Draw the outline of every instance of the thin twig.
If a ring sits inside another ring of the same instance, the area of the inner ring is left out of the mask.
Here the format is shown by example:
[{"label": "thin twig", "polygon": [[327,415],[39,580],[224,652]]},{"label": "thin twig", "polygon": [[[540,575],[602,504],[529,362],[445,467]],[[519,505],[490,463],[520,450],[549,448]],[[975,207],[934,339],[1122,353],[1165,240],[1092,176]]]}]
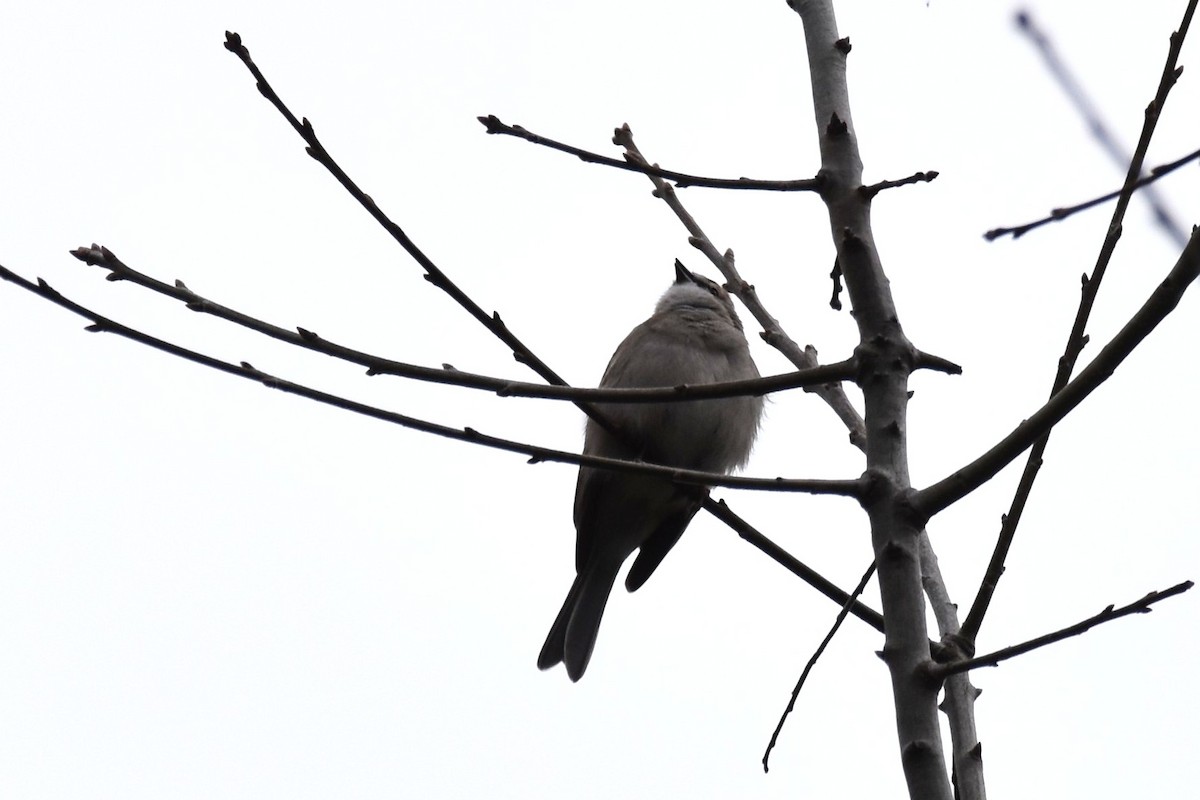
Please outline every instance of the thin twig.
[{"label": "thin twig", "polygon": [[744,539],[787,568],[819,592],[840,605],[849,605],[850,613],[882,633],[884,622],[881,614],[855,599],[855,595],[846,592],[766,538],[728,507],[723,500],[715,501],[709,498],[704,507],[716,517],[727,524]]},{"label": "thin twig", "polygon": [[834,264],[829,275],[832,286],[832,291],[829,303],[830,307],[836,311],[841,311],[843,307],[841,300],[841,295],[844,289],[842,281],[842,276],[840,264],[835,257]]},{"label": "thin twig", "polygon": [[[1036,26],[1028,10],[1017,12],[1015,20],[1019,30],[1027,36],[1037,49],[1050,72],[1086,123],[1093,136],[1118,168],[1123,170],[1131,161],[1129,154],[1117,141],[1081,84],[1059,56],[1048,36]],[[1184,245],[1188,237],[1186,230],[1177,223],[1155,188],[1149,188],[1141,194],[1151,207],[1155,220],[1180,248]]]},{"label": "thin twig", "polygon": [[[847,602],[838,613],[831,627],[806,664],[791,694],[789,701],[780,718],[763,755],[762,762],[764,772],[769,772],[769,757],[776,744],[785,722],[794,708],[800,692],[813,668],[841,626],[851,608],[851,602]],[[860,580],[852,595],[854,601],[860,595],[875,572],[876,566],[874,560]]]},{"label": "thin twig", "polygon": [[819,191],[820,181],[815,178],[788,180],[763,180],[746,178],[728,179],[701,177],[648,165],[632,163],[608,157],[538,135],[518,125],[508,125],[493,115],[477,117],[488,134],[509,135],[542,146],[575,156],[586,162],[644,174],[674,182],[677,188],[696,186],[712,188],[793,192],[798,191]]},{"label": "thin twig", "polygon": [[905,178],[897,180],[886,180],[867,186],[860,187],[859,192],[866,199],[872,199],[882,191],[893,188],[924,182],[931,182],[937,178],[940,173],[936,171],[925,171],[916,173]]},{"label": "thin twig", "polygon": [[369,375],[386,374],[423,381],[494,392],[497,396],[611,403],[654,403],[768,394],[772,392],[855,379],[857,366],[853,359],[805,371],[741,381],[656,388],[622,389],[601,388],[595,389],[529,383],[465,372],[451,368],[431,368],[388,359],[337,344],[305,328],[288,329],[263,321],[200,296],[180,281],[168,284],[131,268],[106,247],[95,244],[70,251],[78,260],[110,271],[109,280],[127,281],[185,303],[188,309],[229,321],[286,343],[366,367]]},{"label": "thin twig", "polygon": [[[1085,276],[1079,306],[1050,393],[1053,403],[1059,393],[1069,391],[1068,382],[1087,340],[1086,327],[1097,293],[1122,230],[1123,221],[1160,115],[1169,93],[1179,76],[1176,63],[1197,5],[1197,0],[1190,0],[1183,15],[1179,29],[1170,35],[1170,46],[1154,98],[1146,108],[1143,128],[1095,266],[1090,277]],[[1052,422],[1032,445],[1009,511],[1003,518],[1002,527],[980,587],[964,622],[961,634],[969,643],[975,641],[998,583],[1021,516],[1041,466],[1050,435]],[[1142,339],[1173,307],[1196,274],[1197,236],[1195,229],[1172,273],[1110,344],[1106,352],[1128,333],[1130,347]],[[1103,357],[1103,352],[1084,372],[1093,372],[1090,379],[1107,377],[1094,369]],[[1129,352],[1109,354],[1113,370]],[[1009,457],[997,458],[997,447],[979,461],[993,457],[994,464]],[[946,484],[943,480],[943,500],[951,500]],[[1157,299],[1162,313],[1151,310]],[[1078,379],[1072,383],[1082,386]]]},{"label": "thin twig", "polygon": [[109,332],[209,368],[258,382],[265,386],[359,414],[438,436],[530,456],[530,463],[556,462],[660,476],[679,483],[772,491],[791,491],[859,497],[865,489],[865,479],[836,480],[806,479],[799,480],[747,478],[633,461],[584,455],[542,447],[481,433],[471,428],[455,428],[367,405],[268,374],[245,362],[237,364],[221,360],[149,335],[97,313],[67,298],[41,279],[35,284],[0,265],[0,278],[11,282],[91,321],[87,329],[92,332]]},{"label": "thin twig", "polygon": [[942,357],[922,351],[917,350],[913,366],[913,371],[922,370],[929,370],[951,375],[958,375],[962,374],[962,367],[959,365]]},{"label": "thin twig", "polygon": [[[689,243],[704,254],[719,269],[726,280],[729,291],[738,297],[763,328],[762,338],[801,370],[817,366],[817,352],[813,347],[802,348],[786,333],[776,318],[771,315],[762,303],[753,285],[743,279],[738,272],[733,251],[729,249],[720,253],[694,218],[685,208],[671,185],[666,180],[647,174],[655,187],[654,195],[664,201],[689,232]],[[809,389],[826,401],[847,427],[851,443],[864,450],[866,440],[865,427],[861,417],[850,402],[842,386],[832,384]],[[634,142],[629,124],[614,130],[613,142],[625,149],[625,158],[632,163],[647,167],[649,163]]]},{"label": "thin twig", "polygon": [[1188,580],[1162,591],[1153,591],[1129,605],[1119,608],[1109,605],[1101,612],[1080,622],[1055,632],[975,658],[943,664],[936,664],[931,667],[931,677],[938,680],[957,674],[984,667],[993,667],[1004,661],[1034,650],[1083,633],[1098,625],[1133,614],[1150,613],[1152,604],[1187,591],[1193,587],[1193,582]]},{"label": "thin twig", "polygon": [[403,248],[425,271],[425,279],[446,293],[509,348],[517,361],[528,366],[549,383],[562,386],[568,384],[543,362],[514,334],[510,331],[497,313],[487,313],[446,275],[415,243],[398,224],[391,220],[336,162],[320,142],[309,120],[297,118],[280,98],[252,59],[239,34],[226,31],[225,48],[238,57],[255,78],[258,90],[285,118],[307,144],[306,152],[329,171],[346,190]]},{"label": "thin twig", "polygon": [[[1012,235],[1014,239],[1049,223],[1063,220],[1075,214],[1102,204],[1119,197],[1124,189],[1122,188],[1093,199],[1071,206],[1053,209],[1048,216],[1023,225],[989,230],[984,234],[984,238],[991,241],[1006,235]],[[1200,149],[1181,158],[1151,169],[1149,174],[1139,179],[1134,185],[1134,190],[1140,190],[1185,165],[1200,158]],[[1174,234],[1178,229],[1171,220],[1169,231],[1174,239]],[[1182,238],[1175,241],[1181,245],[1186,242],[1187,237],[1185,233]]]}]

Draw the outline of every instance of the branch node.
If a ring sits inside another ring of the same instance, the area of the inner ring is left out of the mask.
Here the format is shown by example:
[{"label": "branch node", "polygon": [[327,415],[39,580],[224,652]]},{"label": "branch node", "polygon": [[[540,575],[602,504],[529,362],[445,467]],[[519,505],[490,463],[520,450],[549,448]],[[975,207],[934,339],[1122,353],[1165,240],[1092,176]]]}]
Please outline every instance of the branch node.
[{"label": "branch node", "polygon": [[848,125],[835,113],[831,114],[831,118],[826,128],[826,134],[830,136],[844,136],[848,134]]},{"label": "branch node", "polygon": [[843,307],[840,299],[840,295],[843,289],[842,282],[842,272],[840,262],[835,255],[834,264],[829,277],[831,278],[833,284],[832,295],[830,301],[830,307],[836,311],[840,311]]},{"label": "branch node", "polygon": [[902,561],[908,559],[908,554],[905,548],[893,541],[888,541],[880,551],[880,559],[894,562]]},{"label": "branch node", "polygon": [[923,740],[915,740],[907,744],[902,750],[902,761],[908,764],[917,761],[923,761],[927,759],[935,757],[940,759],[942,756],[934,747],[930,741]]}]

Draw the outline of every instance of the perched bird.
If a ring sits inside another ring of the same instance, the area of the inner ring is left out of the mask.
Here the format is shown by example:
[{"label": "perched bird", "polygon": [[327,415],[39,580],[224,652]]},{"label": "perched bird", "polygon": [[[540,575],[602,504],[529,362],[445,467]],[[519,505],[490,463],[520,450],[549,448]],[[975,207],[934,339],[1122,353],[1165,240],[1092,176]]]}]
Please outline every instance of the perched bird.
[{"label": "perched bird", "polygon": [[[622,565],[635,550],[639,552],[624,582],[629,592],[641,587],[674,545],[707,497],[707,487],[679,485],[664,477],[580,466],[575,496],[574,521],[577,533],[576,576],[539,656],[538,667],[545,670],[563,661],[573,682],[581,677],[588,666],[607,599]],[[632,330],[615,352],[600,383],[601,387],[663,387],[750,379],[760,377],[729,294],[718,283],[692,273],[676,260],[676,280],[658,302],[654,315]],[[720,473],[745,465],[758,429],[763,404],[762,397],[742,397],[650,404],[604,404],[597,406],[616,427],[612,433],[590,419],[585,430],[584,454]]]}]

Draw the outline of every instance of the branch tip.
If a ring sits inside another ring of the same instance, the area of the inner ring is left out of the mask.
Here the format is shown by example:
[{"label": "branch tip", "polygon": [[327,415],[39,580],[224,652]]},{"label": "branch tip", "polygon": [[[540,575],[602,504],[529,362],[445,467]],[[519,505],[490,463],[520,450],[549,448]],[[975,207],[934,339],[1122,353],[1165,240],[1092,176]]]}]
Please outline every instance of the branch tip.
[{"label": "branch tip", "polygon": [[229,31],[225,32],[226,39],[224,43],[226,49],[244,59],[248,59],[249,55],[248,51],[244,46],[240,34]]},{"label": "branch tip", "polygon": [[503,123],[494,115],[478,116],[477,119],[485,128],[487,134],[497,134],[503,132]]},{"label": "branch tip", "polygon": [[952,375],[958,375],[962,374],[962,366],[941,357],[918,350],[916,356],[914,367],[917,369],[926,369]]}]

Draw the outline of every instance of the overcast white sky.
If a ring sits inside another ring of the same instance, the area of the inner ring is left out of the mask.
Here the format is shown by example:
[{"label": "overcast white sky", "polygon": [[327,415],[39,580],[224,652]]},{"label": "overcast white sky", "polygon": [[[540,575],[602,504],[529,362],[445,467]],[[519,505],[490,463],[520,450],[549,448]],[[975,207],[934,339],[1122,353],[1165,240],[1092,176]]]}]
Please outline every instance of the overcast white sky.
[{"label": "overcast white sky", "polygon": [[[591,667],[582,683],[535,669],[535,656],[572,577],[574,470],[424,436],[265,389],[81,327],[81,320],[8,284],[0,286],[0,356],[5,364],[0,505],[0,796],[15,798],[904,797],[880,636],[852,620],[816,669],[764,777],[758,760],[798,673],[837,609],[703,514],[643,591],[614,593]],[[574,407],[380,378],[255,337],[81,265],[67,250],[99,241],[134,267],[270,321],[410,362],[534,380],[493,338],[423,279],[419,270],[313,160],[221,41],[235,29],[294,112],[309,117],[331,153],[451,276],[572,383],[594,386],[617,342],[652,309],[676,258],[713,275],[647,181],[484,132],[474,117],[486,114],[613,155],[611,128],[628,121],[647,156],[673,168],[718,176],[808,177],[818,166],[800,21],[781,1],[343,3],[50,2],[14,4],[0,27],[0,263],[116,318],[192,348],[405,413],[570,450],[579,446],[583,418]],[[984,243],[981,233],[1114,188],[1120,178],[1014,28],[1010,3],[840,3],[839,27],[851,39],[850,90],[868,181],[938,169],[937,182],[888,192],[875,202],[875,231],[907,332],[918,346],[964,364],[963,376],[915,375],[910,437],[913,481],[923,487],[974,457],[1041,404],[1111,210],[1097,211],[1014,242]],[[979,647],[1002,647],[1197,575],[1195,358],[1200,302],[1194,295],[1056,435]],[[1200,602],[1194,594],[976,676],[987,779],[994,797],[1164,797],[1194,786]],[[812,196],[686,190],[684,200],[719,248],[734,247],[740,268],[795,339],[838,361],[854,347],[853,322],[827,307],[832,251],[824,207]],[[1134,143],[1184,2],[1045,2],[1033,7],[1125,142]],[[846,500],[718,491],[747,519],[837,582],[851,587],[871,558],[864,516]],[[859,475],[862,459],[821,402],[798,392],[775,397],[747,475],[838,478]],[[1016,481],[1016,467],[929,526],[954,598],[968,607]],[[1094,317],[1092,342],[1105,342],[1174,263],[1177,251],[1136,203]],[[1166,162],[1198,147],[1200,46],[1190,40],[1148,163]],[[1186,226],[1200,219],[1195,166],[1160,184]],[[789,368],[756,338],[753,350],[764,375]]]}]

